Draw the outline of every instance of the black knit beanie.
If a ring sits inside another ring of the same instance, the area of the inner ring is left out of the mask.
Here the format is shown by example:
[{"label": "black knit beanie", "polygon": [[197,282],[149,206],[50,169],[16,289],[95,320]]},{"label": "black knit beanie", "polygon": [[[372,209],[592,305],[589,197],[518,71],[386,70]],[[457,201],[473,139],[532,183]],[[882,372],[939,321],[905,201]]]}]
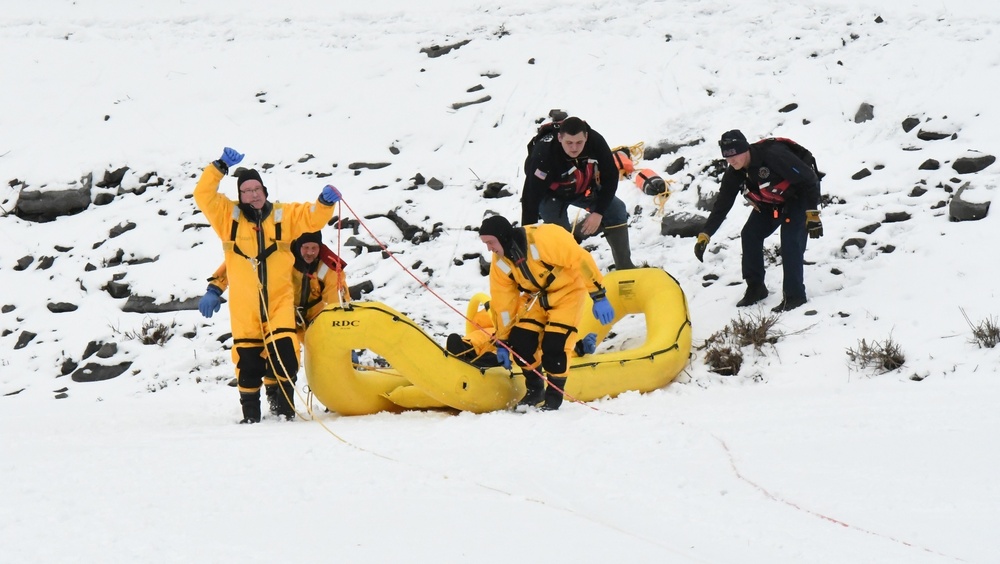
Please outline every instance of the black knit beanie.
[{"label": "black knit beanie", "polygon": [[719,144],[723,157],[731,157],[742,153],[748,151],[750,147],[746,138],[742,132],[734,129],[726,132],[721,137]]},{"label": "black knit beanie", "polygon": [[303,244],[312,242],[313,243],[322,244],[322,236],[320,231],[313,232],[309,232],[301,234],[295,241],[301,246]]},{"label": "black knit beanie", "polygon": [[322,239],[321,232],[317,231],[302,234],[292,242],[291,248],[294,258],[294,268],[302,272],[314,272],[319,265],[321,258],[311,263],[306,263],[301,254],[301,248],[303,244],[312,242],[322,245]]},{"label": "black knit beanie", "polygon": [[241,168],[237,170],[237,189],[245,182],[249,180],[257,180],[263,187],[265,197],[268,197],[268,192],[266,187],[263,183],[260,175],[256,169],[251,169]]}]

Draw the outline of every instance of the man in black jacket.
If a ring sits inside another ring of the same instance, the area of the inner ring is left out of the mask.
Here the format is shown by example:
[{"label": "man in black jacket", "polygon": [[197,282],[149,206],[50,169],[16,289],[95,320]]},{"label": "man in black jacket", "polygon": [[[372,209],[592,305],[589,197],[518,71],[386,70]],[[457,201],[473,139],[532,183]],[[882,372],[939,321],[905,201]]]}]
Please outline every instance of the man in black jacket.
[{"label": "man in black jacket", "polygon": [[764,240],[780,227],[783,280],[783,301],[771,311],[789,311],[807,302],[803,276],[803,260],[807,238],[819,238],[823,232],[818,207],[820,192],[817,171],[793,153],[786,139],[767,139],[750,145],[740,130],[731,130],[722,135],[719,145],[729,165],[723,175],[720,190],[712,211],[697,239],[695,255],[701,262],[711,236],[718,230],[741,190],[753,208],[741,232],[742,250],[742,273],[747,285],[746,293],[736,306],[749,306],[762,300],[769,294],[765,285]]},{"label": "man in black jacket", "polygon": [[[556,133],[545,135],[536,141],[525,163],[526,178],[522,195],[522,226],[538,223],[539,215],[544,222],[557,224],[572,232],[578,241],[590,236],[602,228],[611,249],[616,269],[620,270],[633,268],[628,235],[628,215],[624,203],[615,196],[620,176],[606,139],[578,117],[568,117],[560,123]],[[568,213],[570,204],[588,212],[585,218],[571,229]]]}]

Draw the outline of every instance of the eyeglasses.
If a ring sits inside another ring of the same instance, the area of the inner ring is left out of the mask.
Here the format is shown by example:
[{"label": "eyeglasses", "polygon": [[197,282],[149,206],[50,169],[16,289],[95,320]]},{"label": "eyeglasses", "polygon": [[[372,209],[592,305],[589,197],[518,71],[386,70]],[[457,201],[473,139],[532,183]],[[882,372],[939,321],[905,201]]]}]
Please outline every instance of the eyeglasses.
[{"label": "eyeglasses", "polygon": [[257,187],[244,190],[240,190],[238,191],[242,194],[251,194],[259,192],[261,192],[263,189],[262,185]]}]

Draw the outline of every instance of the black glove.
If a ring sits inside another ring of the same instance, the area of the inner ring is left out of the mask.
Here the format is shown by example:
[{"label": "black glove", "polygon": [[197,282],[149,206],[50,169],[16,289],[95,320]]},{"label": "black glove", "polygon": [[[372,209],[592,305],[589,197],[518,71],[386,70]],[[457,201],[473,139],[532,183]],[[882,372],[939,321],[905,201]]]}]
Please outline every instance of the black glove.
[{"label": "black glove", "polygon": [[698,235],[696,244],[694,250],[695,256],[699,261],[703,262],[703,257],[708,244],[710,240],[710,236],[703,232]]},{"label": "black glove", "polygon": [[806,210],[806,227],[809,238],[819,238],[823,236],[823,227],[819,210]]}]

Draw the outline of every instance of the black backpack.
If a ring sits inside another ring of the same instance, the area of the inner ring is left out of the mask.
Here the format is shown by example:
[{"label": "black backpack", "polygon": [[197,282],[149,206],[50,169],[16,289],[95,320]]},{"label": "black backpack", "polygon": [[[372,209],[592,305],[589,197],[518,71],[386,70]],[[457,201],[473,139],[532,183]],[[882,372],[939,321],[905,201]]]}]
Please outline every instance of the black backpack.
[{"label": "black backpack", "polygon": [[548,114],[549,121],[540,124],[535,134],[529,141],[527,145],[527,155],[525,161],[525,170],[526,170],[534,147],[539,140],[549,135],[556,135],[563,121],[569,117],[568,113],[559,109],[551,109]]},{"label": "black backpack", "polygon": [[825,174],[818,169],[817,161],[811,151],[794,141],[788,138],[780,137],[773,137],[763,139],[754,143],[754,145],[761,145],[773,143],[780,143],[789,149],[792,153],[806,164],[811,167],[817,175],[817,178],[821,180]]},{"label": "black backpack", "polygon": [[535,134],[529,141],[526,146],[527,152],[525,163],[525,168],[527,168],[534,146],[543,138],[549,135],[555,136],[558,132],[562,121],[551,121],[540,124]]}]

